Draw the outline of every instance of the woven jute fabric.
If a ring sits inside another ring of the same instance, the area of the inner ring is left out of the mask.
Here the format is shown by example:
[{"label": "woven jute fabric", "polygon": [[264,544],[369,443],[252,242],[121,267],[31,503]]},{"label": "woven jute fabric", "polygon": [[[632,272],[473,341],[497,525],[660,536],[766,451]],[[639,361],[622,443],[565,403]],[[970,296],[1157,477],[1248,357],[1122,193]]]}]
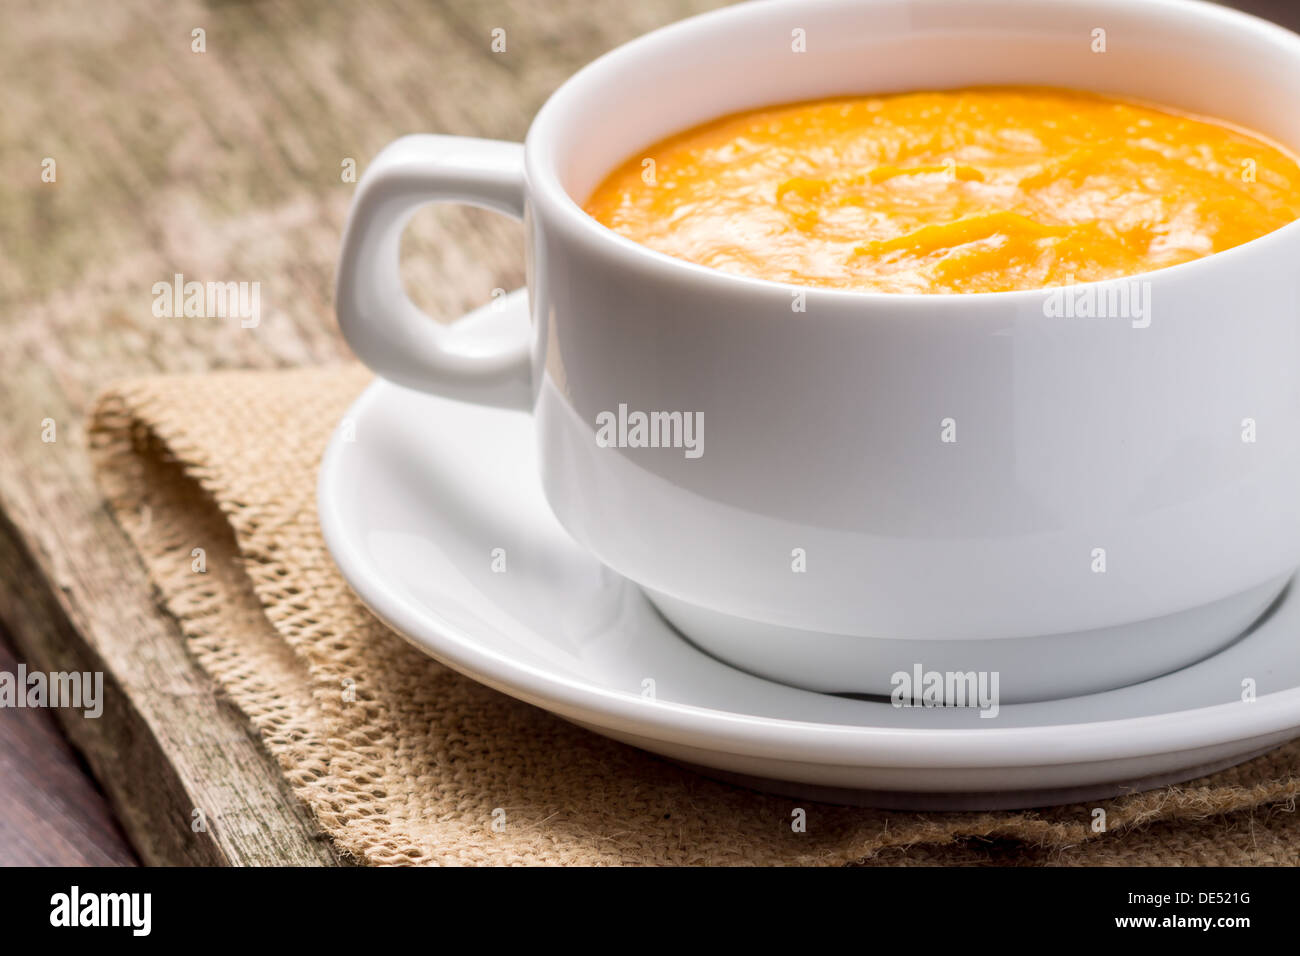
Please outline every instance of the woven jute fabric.
[{"label": "woven jute fabric", "polygon": [[[1237,767],[1184,785],[1083,805],[998,813],[908,813],[833,806],[766,795],[719,782],[587,731],[476,683],[425,656],[375,619],[348,588],[323,545],[315,504],[316,470],[329,435],[369,376],[352,366],[280,372],[236,372],[130,381],[102,395],[92,414],[90,440],[102,487],[156,583],[160,602],[176,618],[195,658],[250,722],[317,823],[343,853],[363,863],[382,864],[1261,864],[1300,863],[1300,820],[1294,810],[1300,786],[1300,744],[1291,744]],[[792,828],[792,810],[806,811],[806,830]],[[1105,830],[1094,828],[1097,808],[1105,809]]]}]

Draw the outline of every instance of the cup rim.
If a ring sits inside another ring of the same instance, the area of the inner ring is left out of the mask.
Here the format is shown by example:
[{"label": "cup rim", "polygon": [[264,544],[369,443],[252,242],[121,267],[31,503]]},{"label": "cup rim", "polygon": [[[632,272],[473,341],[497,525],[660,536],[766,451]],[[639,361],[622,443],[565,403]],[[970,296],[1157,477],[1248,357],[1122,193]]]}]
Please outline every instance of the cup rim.
[{"label": "cup rim", "polygon": [[[1072,284],[990,292],[884,292],[800,284],[722,271],[660,252],[620,234],[591,217],[562,185],[553,163],[541,161],[541,145],[555,136],[553,129],[568,100],[582,85],[594,82],[620,58],[704,25],[766,13],[776,8],[805,11],[814,4],[826,8],[857,6],[860,0],[766,0],[761,4],[742,3],[679,20],[641,35],[601,55],[568,78],[549,97],[535,117],[525,138],[525,160],[527,204],[544,206],[548,224],[562,228],[573,240],[599,243],[625,266],[654,272],[666,280],[709,282],[721,293],[779,293],[788,297],[797,291],[813,297],[849,303],[887,305],[911,309],[951,307],[947,304],[977,301],[983,305],[1019,305],[1061,289],[1078,289],[1137,281],[1160,281],[1249,255],[1267,245],[1287,242],[1300,235],[1300,218],[1239,245],[1181,263],[1127,275]],[[1195,16],[1228,29],[1250,31],[1259,39],[1290,46],[1300,64],[1300,34],[1258,16],[1204,0],[1086,0],[1088,9],[1145,7],[1183,17]],[[1084,5],[1081,0],[1058,0],[1064,4]],[[1032,5],[1040,0],[1009,0]],[[1289,146],[1286,151],[1300,160]],[[970,0],[938,0],[964,3]]]}]

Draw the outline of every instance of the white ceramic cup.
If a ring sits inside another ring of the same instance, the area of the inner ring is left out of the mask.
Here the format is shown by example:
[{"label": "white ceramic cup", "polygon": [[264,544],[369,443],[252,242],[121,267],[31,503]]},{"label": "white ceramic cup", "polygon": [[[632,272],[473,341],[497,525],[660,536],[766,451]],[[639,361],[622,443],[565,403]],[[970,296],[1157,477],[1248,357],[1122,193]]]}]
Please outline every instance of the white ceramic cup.
[{"label": "white ceramic cup", "polygon": [[[337,289],[338,321],[355,352],[379,374],[406,387],[534,413],[545,494],[562,525],[606,564],[641,586],[670,621],[708,652],[763,676],[820,690],[890,694],[898,671],[998,671],[1003,702],[1070,695],[1140,681],[1202,658],[1241,634],[1276,599],[1300,561],[1300,222],[1207,259],[1066,292],[1107,296],[1106,318],[1052,316],[1051,291],[900,296],[796,287],[723,273],[655,253],[597,224],[579,205],[614,166],[671,133],[740,109],[835,95],[1005,84],[1045,84],[1134,97],[1235,122],[1300,152],[1300,37],[1250,16],[1188,0],[773,0],[725,9],[656,31],[607,54],[569,79],[540,110],[524,145],[444,136],[409,136],[386,147],[361,179],[344,240]],[[526,221],[531,339],[464,349],[408,301],[398,273],[399,235],[416,207],[437,200],[487,206]],[[704,423],[698,458],[681,447],[613,447],[598,441],[598,426],[619,412],[682,412]]]}]

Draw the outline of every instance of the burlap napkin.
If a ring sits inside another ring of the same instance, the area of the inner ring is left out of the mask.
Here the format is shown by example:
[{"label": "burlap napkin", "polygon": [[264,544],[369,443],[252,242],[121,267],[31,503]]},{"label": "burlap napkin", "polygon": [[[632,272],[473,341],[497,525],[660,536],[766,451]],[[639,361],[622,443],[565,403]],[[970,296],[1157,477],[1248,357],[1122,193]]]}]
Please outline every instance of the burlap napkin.
[{"label": "burlap napkin", "polygon": [[[423,655],[375,620],[347,587],[322,544],[314,501],[317,465],[330,432],[369,378],[363,369],[350,367],[269,373],[228,373],[131,381],[103,395],[93,414],[91,441],[103,487],[199,662],[252,722],[294,789],[339,849],[365,863],[903,864],[1300,863],[1300,821],[1293,809],[1300,786],[1300,744],[1292,744],[1238,767],[1182,786],[1091,804],[1024,812],[920,814],[810,804],[734,788],[581,729],[462,677]],[[806,833],[790,827],[795,805],[807,809]],[[1093,831],[1093,809],[1106,809],[1106,832]]]}]

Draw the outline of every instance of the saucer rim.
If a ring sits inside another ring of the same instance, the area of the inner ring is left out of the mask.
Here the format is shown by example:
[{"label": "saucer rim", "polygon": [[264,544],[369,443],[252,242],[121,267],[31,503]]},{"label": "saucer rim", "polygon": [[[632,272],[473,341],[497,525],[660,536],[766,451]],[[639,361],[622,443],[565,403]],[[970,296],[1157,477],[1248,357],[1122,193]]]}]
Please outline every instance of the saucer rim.
[{"label": "saucer rim", "polygon": [[[1300,727],[1300,686],[1264,694],[1255,699],[1111,720],[1004,728],[899,728],[789,720],[647,698],[552,672],[482,646],[469,634],[445,620],[434,620],[386,585],[350,541],[340,488],[343,433],[336,428],[322,457],[316,486],[318,518],[326,547],[352,592],[385,624],[422,651],[477,682],[571,720],[677,744],[709,747],[739,755],[851,767],[914,768],[945,769],[1063,765],[1153,756],[1233,744]],[[424,394],[377,378],[351,404],[342,418],[357,422],[392,389]],[[521,289],[507,297],[510,308],[526,298]]]}]

